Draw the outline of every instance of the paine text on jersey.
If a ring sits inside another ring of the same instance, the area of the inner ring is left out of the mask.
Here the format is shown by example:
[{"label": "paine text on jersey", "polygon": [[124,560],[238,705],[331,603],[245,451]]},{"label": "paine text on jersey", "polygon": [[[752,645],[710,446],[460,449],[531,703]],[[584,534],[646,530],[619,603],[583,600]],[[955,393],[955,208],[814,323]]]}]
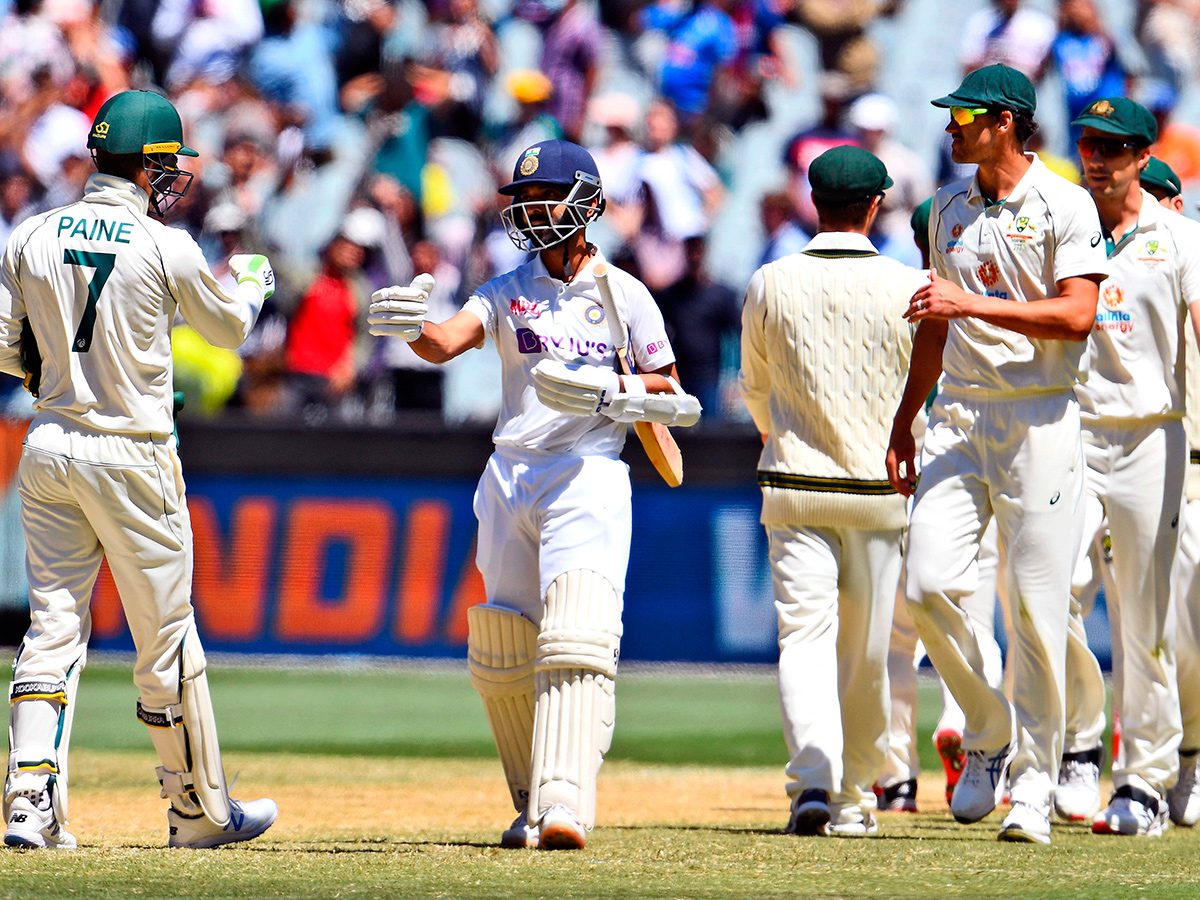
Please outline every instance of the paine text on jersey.
[{"label": "paine text on jersey", "polygon": [[79,237],[91,241],[106,241],[126,244],[130,243],[130,233],[133,228],[133,223],[129,221],[119,222],[101,218],[80,217],[76,219],[68,215],[60,215],[57,227],[57,236],[71,238]]}]

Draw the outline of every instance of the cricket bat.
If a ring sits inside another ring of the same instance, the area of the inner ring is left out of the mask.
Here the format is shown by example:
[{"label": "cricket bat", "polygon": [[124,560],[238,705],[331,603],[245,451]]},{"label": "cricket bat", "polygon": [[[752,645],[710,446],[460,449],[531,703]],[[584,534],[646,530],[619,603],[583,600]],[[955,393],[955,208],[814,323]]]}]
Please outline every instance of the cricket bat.
[{"label": "cricket bat", "polygon": [[[683,462],[680,450],[666,425],[644,421],[634,422],[634,429],[651,463],[667,484],[672,487],[679,487],[683,480]],[[619,373],[623,375],[634,375],[633,367],[628,357],[628,338],[625,324],[620,317],[612,294],[606,265],[600,264],[593,269],[613,344],[616,349]]]}]

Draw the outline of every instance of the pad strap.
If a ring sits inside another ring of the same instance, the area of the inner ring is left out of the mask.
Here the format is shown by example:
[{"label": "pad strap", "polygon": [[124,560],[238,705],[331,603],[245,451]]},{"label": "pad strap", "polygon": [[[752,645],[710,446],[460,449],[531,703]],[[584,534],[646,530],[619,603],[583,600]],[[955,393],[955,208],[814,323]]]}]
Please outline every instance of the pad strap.
[{"label": "pad strap", "polygon": [[10,683],[10,704],[25,700],[37,699],[58,702],[65,705],[67,701],[67,685],[65,681],[25,681]]}]

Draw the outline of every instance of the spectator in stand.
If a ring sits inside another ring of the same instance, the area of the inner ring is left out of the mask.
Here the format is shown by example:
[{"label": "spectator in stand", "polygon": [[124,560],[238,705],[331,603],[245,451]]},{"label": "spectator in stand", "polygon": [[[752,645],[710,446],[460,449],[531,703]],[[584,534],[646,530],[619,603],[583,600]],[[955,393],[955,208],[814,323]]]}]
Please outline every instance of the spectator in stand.
[{"label": "spectator in stand", "polygon": [[[1059,0],[1059,31],[1053,42],[1047,63],[1056,69],[1063,86],[1068,122],[1072,121],[1097,99],[1108,96],[1127,96],[1130,85],[1130,74],[1137,64],[1125,61],[1130,55],[1129,48],[1118,44],[1106,29],[1093,0]],[[1074,156],[1076,143],[1082,132],[1082,127],[1071,125],[1069,130],[1066,156]]]},{"label": "spectator in stand", "polygon": [[210,2],[164,2],[159,4],[152,20],[152,37],[162,56],[170,60],[165,76],[165,85],[177,89],[202,76],[218,82],[232,77],[248,51],[261,40],[265,32],[261,7],[257,0],[210,0]]},{"label": "spectator in stand", "polygon": [[1178,94],[1170,84],[1164,81],[1148,80],[1141,85],[1142,102],[1154,115],[1158,129],[1158,140],[1152,148],[1152,154],[1174,170],[1186,188],[1200,180],[1200,128],[1193,124],[1177,120],[1173,114],[1178,101]]},{"label": "spectator in stand", "polygon": [[225,137],[221,165],[204,180],[214,194],[214,204],[227,202],[235,205],[248,217],[255,217],[261,212],[267,199],[274,194],[279,179],[269,147],[263,147],[259,134],[239,130],[228,132]]},{"label": "spectator in stand", "polygon": [[785,161],[789,174],[789,188],[803,229],[814,234],[817,228],[817,214],[811,198],[811,187],[808,182],[808,168],[812,161],[828,150],[841,145],[860,145],[857,136],[843,124],[843,115],[853,90],[850,79],[842,73],[826,72],[821,76],[819,87],[822,104],[822,117],[816,124],[798,133],[788,142],[785,153]]},{"label": "spectator in stand", "polygon": [[1192,0],[1138,0],[1134,32],[1146,54],[1151,78],[1164,82],[1178,93],[1195,80],[1197,68],[1197,50],[1200,45],[1200,6]]},{"label": "spectator in stand", "polygon": [[738,54],[737,32],[729,13],[738,0],[703,0],[690,12],[679,3],[668,0],[660,0],[642,11],[643,28],[660,30],[668,34],[668,42],[660,74],[661,93],[675,106],[687,127],[699,118],[709,106],[713,84],[718,71],[734,64]]},{"label": "spectator in stand", "polygon": [[379,261],[386,275],[379,283],[385,284],[408,284],[415,274],[410,249],[419,239],[422,229],[422,216],[420,207],[415,198],[397,181],[389,176],[376,174],[370,182],[369,195],[372,202],[383,214],[384,228],[379,249]]},{"label": "spectator in stand", "polygon": [[13,4],[8,13],[0,22],[0,94],[6,105],[18,106],[33,99],[39,92],[51,87],[64,87],[76,72],[76,65],[61,30],[43,13],[41,0],[22,0]]},{"label": "spectator in stand", "polygon": [[343,10],[347,23],[334,58],[340,105],[346,112],[357,113],[365,109],[385,88],[384,70],[389,61],[385,59],[385,46],[388,36],[400,24],[396,6],[389,0],[351,0],[344,4]]},{"label": "spectator in stand", "polygon": [[510,71],[505,78],[506,89],[517,103],[517,116],[499,129],[491,141],[490,161],[499,181],[505,182],[509,180],[513,159],[525,148],[541,141],[561,138],[564,134],[560,123],[548,112],[554,89],[551,80],[541,72],[530,68]]},{"label": "spectator in stand", "polygon": [[876,245],[882,254],[890,256],[918,268],[920,259],[914,251],[910,221],[913,212],[920,203],[932,194],[934,187],[932,176],[927,165],[917,154],[891,136],[900,117],[895,102],[882,94],[874,93],[859,98],[850,106],[847,116],[848,123],[854,128],[859,143],[883,162],[894,184],[884,197],[875,224],[878,239]]},{"label": "spectator in stand", "polygon": [[731,12],[738,40],[738,54],[727,79],[718,79],[718,85],[724,85],[724,89],[718,92],[719,115],[735,132],[751,122],[769,119],[769,113],[764,94],[764,84],[769,81],[780,81],[786,87],[793,87],[797,80],[796,65],[789,47],[784,39],[784,27],[797,5],[796,0],[738,0]]},{"label": "spectator in stand", "polygon": [[820,62],[823,74],[836,74],[847,79],[854,96],[875,89],[878,54],[867,33],[868,26],[878,17],[893,15],[899,8],[903,0],[798,0],[797,21],[817,38]]},{"label": "spectator in stand", "polygon": [[663,315],[679,372],[702,403],[706,422],[722,420],[726,413],[720,395],[722,345],[738,341],[741,324],[741,298],[730,288],[713,280],[705,268],[706,240],[702,235],[684,241],[686,259],[685,274],[680,280],[658,294],[657,301]]},{"label": "spectator in stand", "polygon": [[724,202],[725,192],[716,171],[692,146],[679,140],[679,125],[673,108],[666,101],[658,101],[651,105],[646,117],[647,151],[642,158],[639,175],[642,186],[641,217],[638,234],[631,247],[641,279],[652,292],[661,291],[684,276],[686,264],[684,241],[707,234],[714,215]]},{"label": "spectator in stand", "polygon": [[965,73],[997,62],[1016,69],[1034,81],[1040,77],[1057,30],[1054,21],[1047,15],[1022,4],[1022,0],[992,0],[991,7],[974,14],[968,21],[960,47],[960,59]]},{"label": "spectator in stand", "polygon": [[313,424],[325,421],[331,414],[343,418],[352,418],[352,397],[358,374],[358,338],[365,333],[366,309],[371,287],[361,283],[360,277],[367,250],[378,245],[384,231],[380,215],[375,209],[361,208],[348,213],[339,232],[329,243],[322,254],[321,270],[303,296],[288,325],[285,353],[287,376],[287,409],[302,415],[306,422]]},{"label": "spectator in stand", "polygon": [[560,123],[567,139],[576,143],[580,141],[588,101],[594,89],[599,71],[602,31],[590,7],[575,0],[543,0],[535,5],[527,2],[523,6],[540,6],[546,15],[538,21],[543,30],[543,49],[540,68],[554,85],[547,111]]},{"label": "spectator in stand", "polygon": [[36,210],[33,201],[34,193],[34,185],[29,176],[23,171],[12,171],[0,177],[0,246],[6,246],[13,228]]},{"label": "spectator in stand", "polygon": [[606,226],[614,234],[615,244],[606,247],[599,241],[607,257],[619,264],[630,256],[629,246],[640,226],[639,198],[641,185],[640,172],[644,150],[634,139],[642,115],[636,99],[626,94],[615,93],[594,97],[589,105],[588,119],[604,128],[606,139],[604,145],[588,147],[599,171],[606,201],[605,215],[594,227],[597,236],[603,230],[601,226]]},{"label": "spectator in stand", "polygon": [[790,194],[784,191],[765,194],[760,203],[760,215],[766,238],[766,242],[757,264],[759,268],[782,257],[802,251],[812,238],[800,227],[796,210]]},{"label": "spectator in stand", "polygon": [[[398,337],[381,337],[376,340],[371,367],[382,372],[376,377],[373,405],[390,405],[395,411],[415,411],[442,412],[444,400],[444,368],[419,357],[405,341]],[[420,241],[411,248],[414,272],[433,274],[436,286],[429,295],[429,321],[445,321],[460,311],[457,299],[461,280],[460,271],[441,258],[437,245],[430,241]]]},{"label": "spectator in stand", "polygon": [[477,120],[482,121],[484,102],[493,77],[499,69],[499,47],[491,25],[481,13],[476,0],[449,0],[445,3],[430,4],[435,9],[444,7],[443,21],[435,25],[426,36],[425,44],[436,48],[437,68],[448,74],[452,97],[464,105]]}]

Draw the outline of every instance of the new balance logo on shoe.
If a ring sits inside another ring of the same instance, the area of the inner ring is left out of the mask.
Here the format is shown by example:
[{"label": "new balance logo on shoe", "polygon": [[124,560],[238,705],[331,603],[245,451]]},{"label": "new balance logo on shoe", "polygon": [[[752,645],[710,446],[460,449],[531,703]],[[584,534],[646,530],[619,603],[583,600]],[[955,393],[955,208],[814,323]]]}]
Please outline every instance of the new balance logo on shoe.
[{"label": "new balance logo on shoe", "polygon": [[16,824],[23,823],[28,819],[27,815],[23,813],[14,813],[10,819],[10,823]]},{"label": "new balance logo on shoe", "polygon": [[232,825],[234,831],[239,831],[242,829],[245,818],[245,814],[239,810],[233,809],[231,812],[230,824]]}]

